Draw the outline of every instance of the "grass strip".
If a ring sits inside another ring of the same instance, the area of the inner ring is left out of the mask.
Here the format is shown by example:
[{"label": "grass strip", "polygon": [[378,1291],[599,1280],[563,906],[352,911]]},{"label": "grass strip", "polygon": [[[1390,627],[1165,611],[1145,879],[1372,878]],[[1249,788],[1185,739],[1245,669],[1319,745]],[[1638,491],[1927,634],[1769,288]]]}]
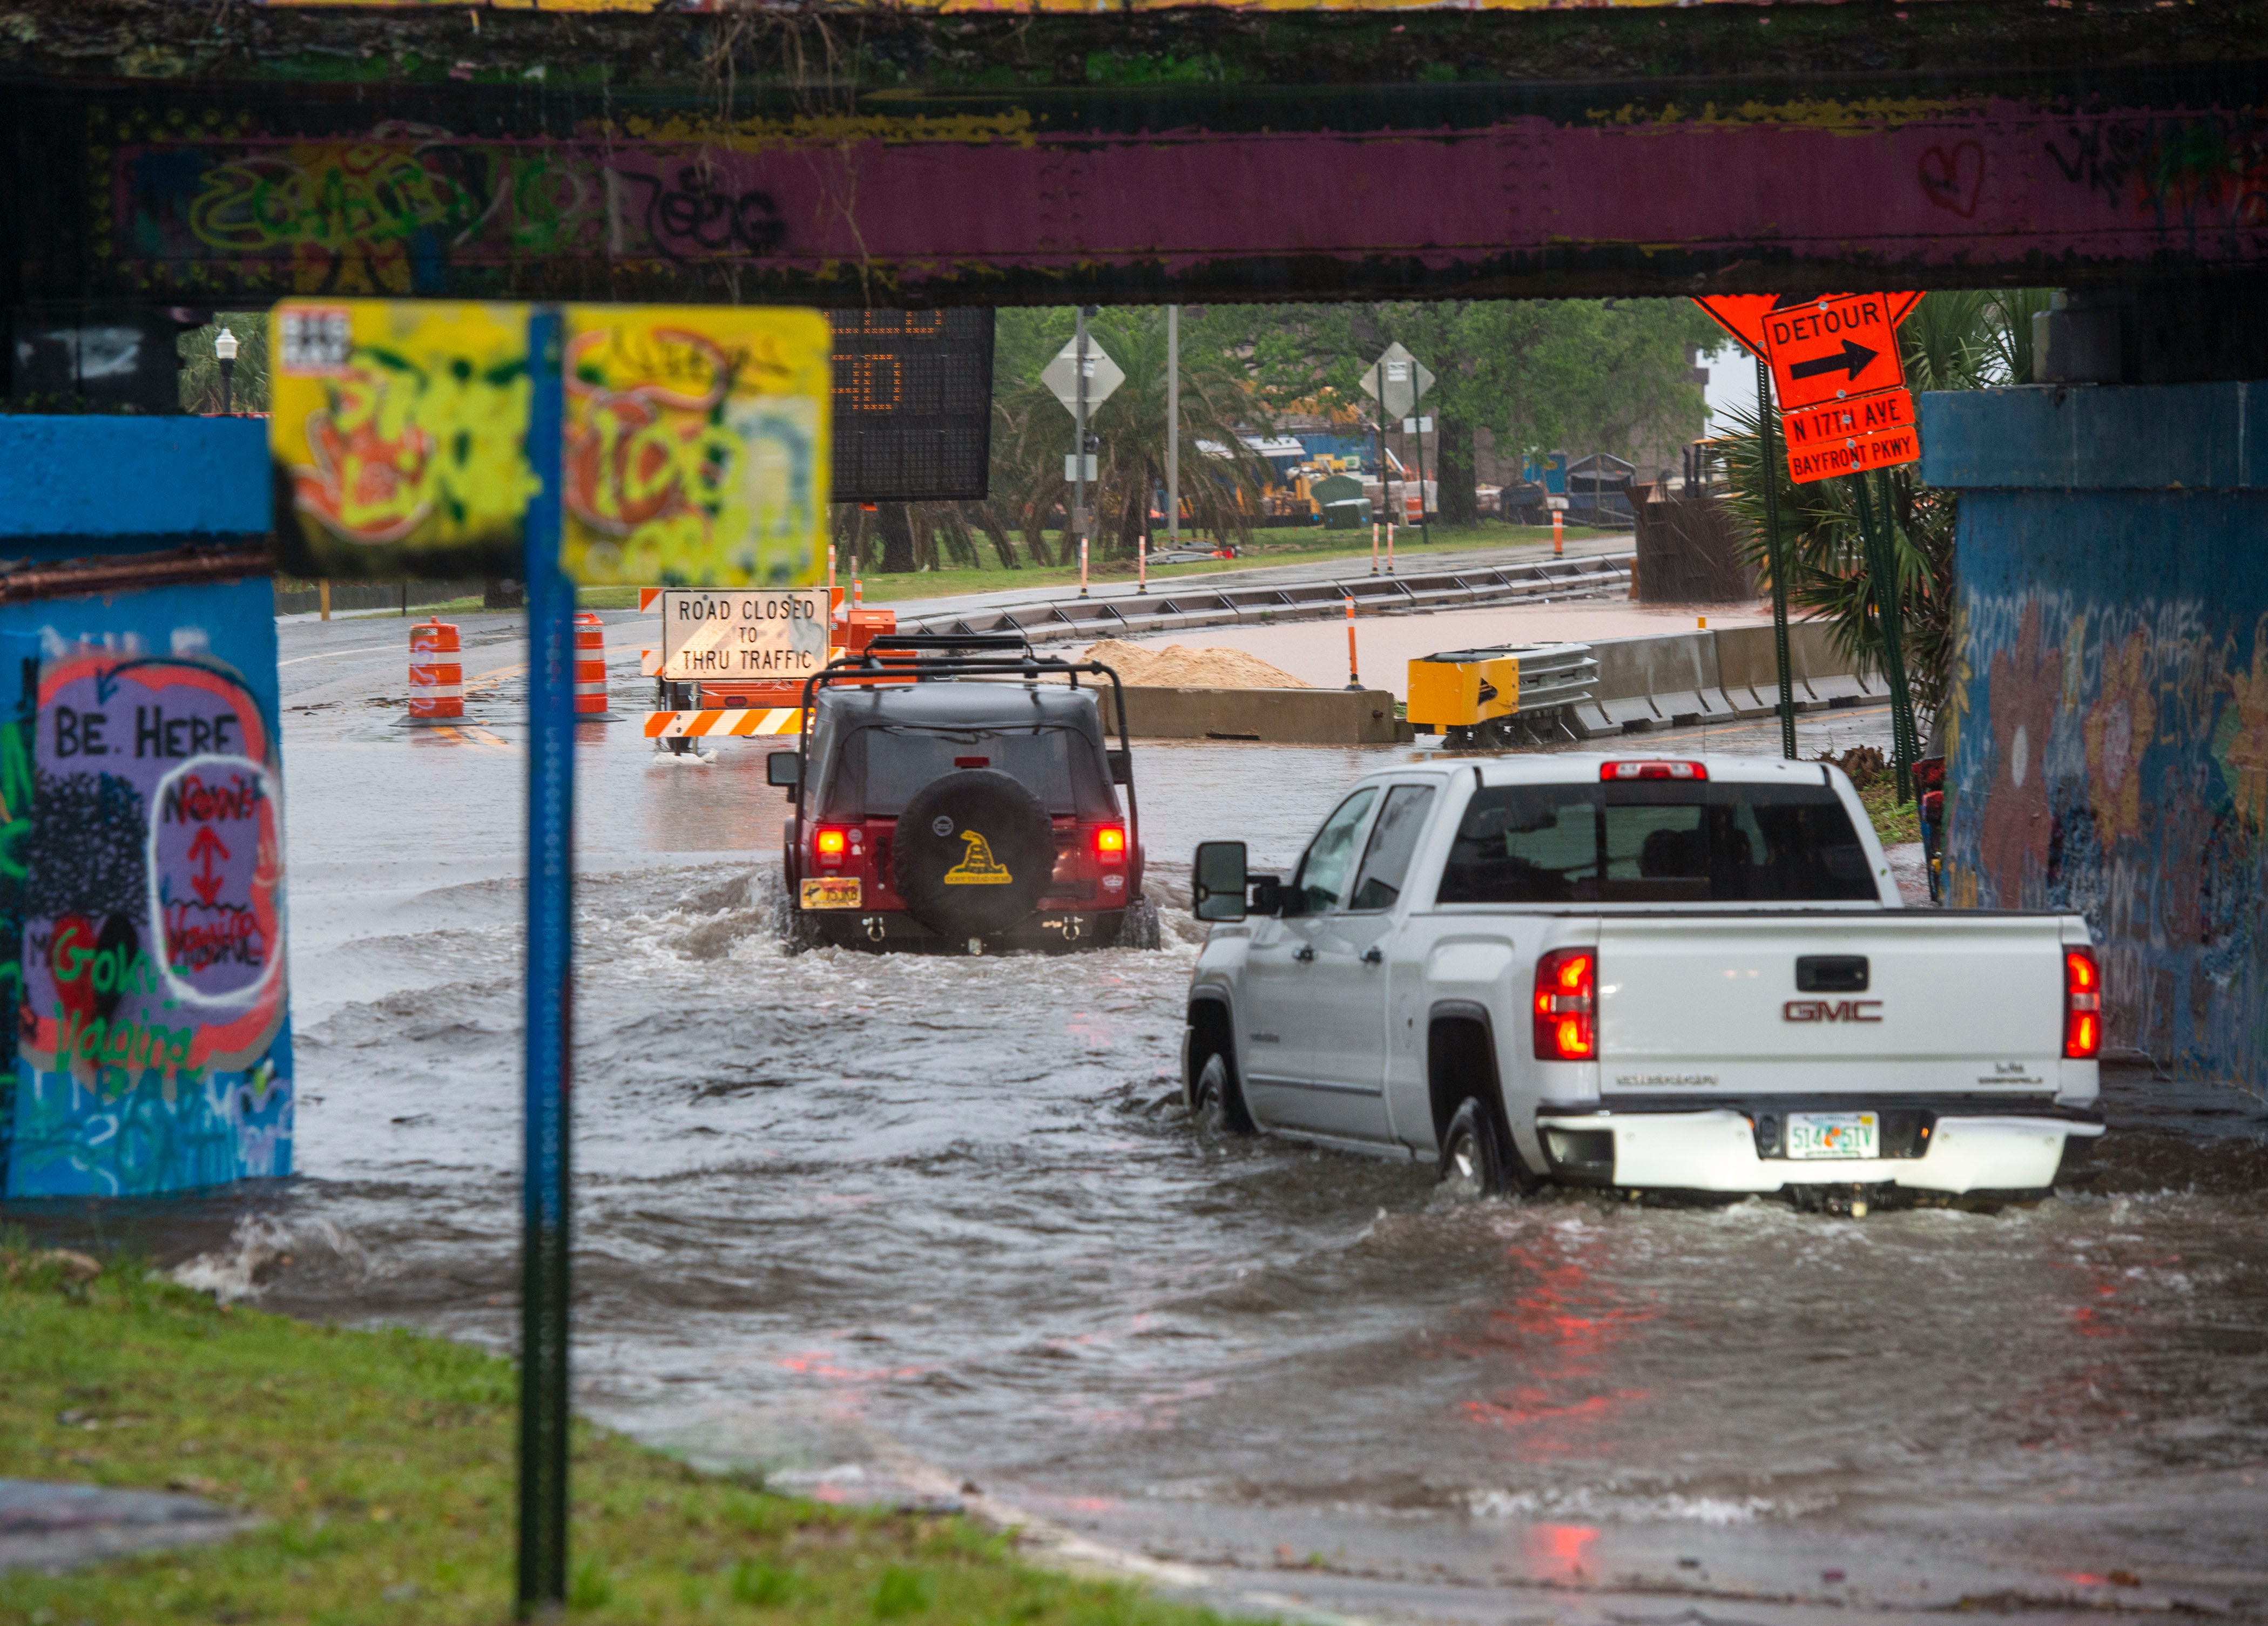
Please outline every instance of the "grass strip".
[{"label": "grass strip", "polygon": [[1858,787],[1859,798],[1869,816],[1879,839],[1886,845],[1920,842],[1921,837],[1918,802],[1898,800],[1894,776],[1887,774]]},{"label": "grass strip", "polygon": [[[517,1369],[491,1354],[406,1331],[352,1331],[217,1304],[125,1260],[92,1267],[17,1247],[0,1248],[0,1475],[189,1491],[261,1518],[264,1525],[226,1543],[120,1558],[55,1578],[18,1570],[0,1578],[0,1623],[9,1626],[184,1621],[219,1623],[504,1622],[512,1616]],[[848,1510],[766,1492],[759,1483],[710,1476],[611,1432],[575,1424],[570,1618],[580,1622],[982,1622],[1195,1626],[1219,1617],[1122,1586],[1069,1578],[1019,1563],[1012,1540],[961,1517]]]}]

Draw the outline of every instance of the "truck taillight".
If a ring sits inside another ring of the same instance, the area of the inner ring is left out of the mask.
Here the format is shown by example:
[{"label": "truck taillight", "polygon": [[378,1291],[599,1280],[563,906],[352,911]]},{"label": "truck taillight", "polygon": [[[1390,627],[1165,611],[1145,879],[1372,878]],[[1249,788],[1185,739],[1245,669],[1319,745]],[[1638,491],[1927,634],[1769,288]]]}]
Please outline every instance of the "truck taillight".
[{"label": "truck taillight", "polygon": [[1562,949],[1548,952],[1538,961],[1535,974],[1534,1011],[1534,1050],[1537,1059],[1566,1061],[1592,1059],[1596,1054],[1595,1006],[1594,1000],[1596,955],[1589,949]]},{"label": "truck taillight", "polygon": [[1602,764],[1600,777],[1605,783],[1653,780],[1707,781],[1706,765],[1695,761],[1611,761]]},{"label": "truck taillight", "polygon": [[1108,865],[1117,865],[1124,863],[1127,838],[1124,827],[1114,824],[1105,824],[1097,827],[1094,833],[1094,845],[1096,857],[1100,863]]},{"label": "truck taillight", "polygon": [[2101,975],[2096,959],[2090,949],[2067,948],[2065,953],[2066,1014],[2064,1056],[2069,1059],[2094,1059],[2099,1056],[2102,1038]]},{"label": "truck taillight", "polygon": [[839,867],[849,847],[849,832],[844,827],[822,825],[816,828],[814,838],[814,850],[820,865],[828,867]]}]

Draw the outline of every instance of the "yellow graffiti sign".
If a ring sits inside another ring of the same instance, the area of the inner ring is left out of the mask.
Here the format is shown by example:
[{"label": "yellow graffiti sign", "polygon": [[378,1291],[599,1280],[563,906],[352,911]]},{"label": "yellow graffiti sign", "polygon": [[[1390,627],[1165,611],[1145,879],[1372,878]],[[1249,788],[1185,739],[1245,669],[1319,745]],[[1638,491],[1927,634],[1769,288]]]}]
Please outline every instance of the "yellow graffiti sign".
[{"label": "yellow graffiti sign", "polygon": [[563,569],[578,583],[718,587],[809,585],[819,575],[830,475],[831,329],[819,312],[777,308],[571,305],[566,311]]},{"label": "yellow graffiti sign", "polygon": [[517,548],[525,507],[538,485],[525,452],[531,399],[526,305],[443,302],[293,299],[276,305],[270,316],[273,365],[270,450],[290,501],[289,525],[327,573],[347,577],[401,573],[410,563],[470,561]]}]

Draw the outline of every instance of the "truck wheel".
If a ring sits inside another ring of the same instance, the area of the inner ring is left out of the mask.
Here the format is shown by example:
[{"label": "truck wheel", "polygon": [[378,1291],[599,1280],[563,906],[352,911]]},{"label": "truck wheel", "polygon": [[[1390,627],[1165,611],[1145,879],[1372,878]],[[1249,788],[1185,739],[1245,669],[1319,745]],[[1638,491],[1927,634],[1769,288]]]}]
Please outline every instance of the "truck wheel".
[{"label": "truck wheel", "polygon": [[1527,1186],[1515,1152],[1505,1145],[1491,1115],[1477,1098],[1468,1097],[1458,1107],[1444,1134],[1439,1166],[1440,1184],[1450,1196],[1462,1201],[1510,1195]]},{"label": "truck wheel", "polygon": [[786,952],[791,955],[797,955],[822,945],[823,939],[817,925],[805,910],[791,905],[787,912],[784,937]]},{"label": "truck wheel", "polygon": [[1123,913],[1114,945],[1123,948],[1152,951],[1161,947],[1161,926],[1156,909],[1145,894]]},{"label": "truck wheel", "polygon": [[1243,1135],[1253,1134],[1256,1129],[1238,1083],[1226,1058],[1217,1051],[1207,1057],[1192,1089],[1194,1119],[1203,1130],[1212,1135],[1224,1132]]}]

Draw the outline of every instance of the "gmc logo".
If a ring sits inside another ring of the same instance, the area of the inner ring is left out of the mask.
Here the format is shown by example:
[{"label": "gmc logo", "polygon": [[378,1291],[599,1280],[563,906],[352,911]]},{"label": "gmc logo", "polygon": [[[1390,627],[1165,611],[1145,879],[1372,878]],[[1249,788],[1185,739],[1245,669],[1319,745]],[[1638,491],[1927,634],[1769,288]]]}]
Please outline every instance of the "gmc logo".
[{"label": "gmc logo", "polygon": [[1884,1019],[1879,1013],[1882,1001],[1871,999],[1831,1001],[1821,999],[1798,999],[1786,1002],[1783,1007],[1783,1020],[1793,1023],[1828,1022],[1879,1023]]}]

